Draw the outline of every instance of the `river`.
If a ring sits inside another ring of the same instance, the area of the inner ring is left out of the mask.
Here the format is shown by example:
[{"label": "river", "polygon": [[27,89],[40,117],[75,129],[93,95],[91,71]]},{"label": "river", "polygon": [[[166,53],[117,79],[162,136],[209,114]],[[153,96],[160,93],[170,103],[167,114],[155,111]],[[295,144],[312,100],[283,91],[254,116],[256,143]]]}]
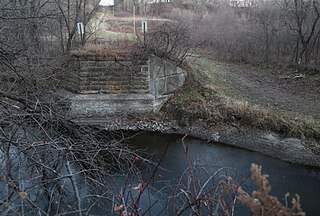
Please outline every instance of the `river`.
[{"label": "river", "polygon": [[[289,192],[291,194],[299,194],[303,210],[309,215],[320,215],[320,169],[316,168],[293,164],[269,157],[259,153],[215,143],[188,137],[185,141],[189,148],[189,154],[193,162],[197,162],[209,172],[213,173],[220,168],[224,168],[223,174],[229,175],[249,193],[256,189],[254,182],[251,180],[250,167],[253,162],[262,166],[262,173],[270,175],[269,180],[272,187],[271,191],[271,195],[275,195],[284,205],[285,201],[285,194]],[[167,151],[161,163],[163,169],[159,169],[156,176],[161,176],[161,178],[170,180],[178,178],[187,167],[185,156],[181,139],[182,137],[178,135],[167,135],[156,133],[151,133],[143,132],[134,137],[128,142],[131,147],[141,150],[148,154],[153,154],[152,158],[156,161],[162,157],[163,153],[168,145]],[[237,204],[234,215],[247,215],[248,213],[241,205]],[[201,181],[205,180],[205,176],[203,176]]]},{"label": "river", "polygon": [[[144,161],[138,156],[134,158],[136,167],[129,172],[125,164],[122,171],[131,175],[124,176],[115,171],[110,178],[100,180],[106,184],[102,187],[91,187],[81,173],[81,169],[75,163],[69,168],[74,173],[79,173],[76,178],[79,188],[79,196],[83,198],[82,206],[85,212],[91,215],[117,215],[110,210],[115,203],[124,203],[128,206],[132,205],[134,199],[143,191],[139,205],[139,215],[176,215],[185,200],[184,193],[188,193],[186,186],[188,182],[188,166],[181,135],[168,135],[159,133],[141,132],[137,133],[129,132],[121,132],[121,135],[125,134],[124,145],[128,145],[132,150],[136,150],[143,156],[155,162],[153,165]],[[194,174],[198,193],[200,188],[212,174],[216,173],[205,189],[213,189],[210,193],[217,194],[219,182],[229,176],[233,179],[235,184],[240,186],[250,194],[257,188],[251,178],[250,167],[252,163],[261,165],[263,173],[270,175],[269,180],[272,187],[271,194],[277,197],[284,205],[286,193],[299,194],[303,210],[309,215],[320,215],[320,168],[310,167],[288,163],[259,153],[208,141],[187,137],[184,141],[185,146],[188,146],[188,152],[191,162],[195,165]],[[46,204],[44,189],[37,186],[37,182],[31,184],[29,180],[22,179],[21,187],[28,188],[28,197],[41,207],[45,208]],[[66,200],[65,204],[75,205],[73,188],[70,179],[66,177],[59,181],[64,191],[63,195]],[[15,156],[18,152],[13,148],[11,153],[14,159],[13,164],[23,164],[14,169],[12,173],[18,176],[28,171],[29,166],[25,166],[23,155]],[[250,215],[249,209],[237,202],[234,209],[234,216]],[[6,197],[4,182],[0,182],[0,198]],[[20,193],[12,202],[19,207],[21,199]],[[60,210],[67,212],[74,209],[73,205],[68,207],[63,205]],[[145,185],[149,182],[147,189],[139,190],[139,184]],[[212,208],[207,210],[201,215],[212,215]],[[69,171],[61,170],[61,176],[68,175]],[[32,178],[41,174],[32,170]],[[178,215],[188,215],[189,208]],[[175,194],[181,194],[175,199],[171,198]],[[161,161],[160,167],[157,167],[157,161]],[[68,215],[78,215],[78,213],[68,213]],[[52,193],[59,192],[54,189]],[[85,197],[93,197],[91,200]],[[228,204],[232,204],[233,198]],[[24,204],[26,208],[31,206]],[[213,206],[218,206],[215,202]],[[119,196],[122,192],[123,196]]]}]

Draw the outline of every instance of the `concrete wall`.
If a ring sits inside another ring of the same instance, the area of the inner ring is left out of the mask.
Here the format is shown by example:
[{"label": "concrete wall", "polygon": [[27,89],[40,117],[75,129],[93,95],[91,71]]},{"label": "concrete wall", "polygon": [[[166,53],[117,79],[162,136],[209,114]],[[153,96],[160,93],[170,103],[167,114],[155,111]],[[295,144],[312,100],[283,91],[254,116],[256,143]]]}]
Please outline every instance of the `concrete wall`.
[{"label": "concrete wall", "polygon": [[111,94],[126,93],[147,93],[149,89],[148,73],[144,70],[148,69],[147,60],[134,60],[130,59],[124,60],[99,60],[89,59],[85,60],[81,59],[74,59],[69,62],[68,72],[62,79],[65,83],[67,89],[73,92],[82,94],[103,93]]},{"label": "concrete wall", "polygon": [[173,63],[151,55],[148,60],[128,59],[115,60],[107,59],[73,59],[68,63],[67,72],[61,79],[65,84],[66,89],[70,91],[65,94],[71,101],[70,111],[72,115],[81,117],[88,116],[104,116],[112,114],[140,113],[155,112],[159,110],[172,93],[184,83],[187,75],[186,71],[176,67]]},{"label": "concrete wall", "polygon": [[178,67],[173,63],[169,62],[168,60],[164,60],[156,56],[152,55],[151,55],[149,59],[149,72],[150,76],[149,85],[149,89],[151,94],[155,95],[155,97],[159,97],[160,96],[169,94],[174,92],[177,88],[181,87],[184,83],[187,75],[186,71],[185,71]]}]

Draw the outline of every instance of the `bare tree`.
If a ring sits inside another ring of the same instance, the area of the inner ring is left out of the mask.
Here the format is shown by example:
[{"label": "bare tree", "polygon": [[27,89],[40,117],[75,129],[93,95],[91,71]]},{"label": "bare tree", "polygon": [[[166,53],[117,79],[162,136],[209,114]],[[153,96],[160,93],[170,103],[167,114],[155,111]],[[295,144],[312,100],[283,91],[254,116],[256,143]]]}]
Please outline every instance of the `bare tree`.
[{"label": "bare tree", "polygon": [[[319,36],[319,22],[320,18],[319,7],[319,2],[314,0],[302,1],[304,0],[293,0],[291,1],[282,1],[278,3],[283,13],[282,17],[285,23],[291,31],[296,34],[296,44],[295,48],[296,56],[296,62],[299,63],[303,59],[305,64],[308,65],[310,62],[310,56],[313,51],[315,47],[314,46]],[[301,49],[299,48],[301,43]]]},{"label": "bare tree", "polygon": [[64,29],[66,29],[67,36],[66,39],[66,43],[62,49],[68,52],[72,49],[72,43],[76,37],[77,29],[77,23],[82,21],[84,28],[84,34],[80,36],[80,42],[83,46],[87,40],[91,35],[85,30],[88,24],[95,14],[99,6],[100,1],[96,0],[92,1],[86,0],[54,0],[61,15],[59,19],[61,30],[60,28],[62,40],[64,33]]},{"label": "bare tree", "polygon": [[[114,134],[106,136],[98,130],[90,127],[82,127],[72,122],[67,112],[68,102],[56,92],[60,81],[56,79],[56,73],[62,73],[61,49],[56,49],[65,42],[58,40],[64,38],[65,24],[70,34],[68,40],[67,46],[70,50],[75,36],[76,21],[83,21],[85,25],[93,16],[96,6],[92,1],[59,1],[60,5],[55,0],[34,0],[12,1],[0,1],[0,28],[1,32],[0,53],[0,164],[0,193],[0,213],[7,215],[14,215],[18,214],[27,215],[52,215],[72,213],[77,214],[89,214],[93,205],[101,201],[107,203],[112,193],[107,181],[111,173],[116,169],[120,172],[131,164],[134,153],[119,143],[123,136]],[[62,17],[66,18],[66,23],[60,23]],[[83,42],[88,39],[89,35],[85,35]]]},{"label": "bare tree", "polygon": [[262,31],[262,35],[264,39],[265,45],[264,54],[265,52],[265,59],[264,61],[268,63],[270,60],[270,55],[272,55],[272,48],[277,46],[277,41],[277,33],[279,30],[279,14],[277,9],[272,6],[272,2],[266,2],[262,4],[260,4],[260,7],[255,9],[256,10],[252,10],[251,17]]}]

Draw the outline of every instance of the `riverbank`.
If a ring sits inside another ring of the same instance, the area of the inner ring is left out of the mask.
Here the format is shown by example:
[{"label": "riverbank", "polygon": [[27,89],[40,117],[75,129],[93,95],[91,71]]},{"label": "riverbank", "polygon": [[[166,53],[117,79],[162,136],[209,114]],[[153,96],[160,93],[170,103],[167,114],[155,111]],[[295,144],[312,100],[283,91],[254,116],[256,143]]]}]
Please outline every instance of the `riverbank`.
[{"label": "riverbank", "polygon": [[215,130],[208,129],[203,121],[200,120],[189,126],[181,126],[176,120],[171,120],[173,121],[154,118],[139,117],[131,118],[124,118],[94,119],[77,119],[78,124],[92,125],[103,129],[109,132],[122,131],[141,131],[158,132],[166,134],[177,134],[186,135],[206,140],[209,142],[216,142],[227,145],[246,149],[262,153],[275,158],[293,163],[301,164],[311,166],[320,167],[320,158],[307,148],[301,140],[297,138],[282,138],[279,134],[268,132],[259,132],[252,130],[242,130],[238,128],[222,128]]},{"label": "riverbank", "polygon": [[247,100],[233,98],[216,89],[202,84],[204,84],[199,77],[205,76],[203,71],[196,70],[188,65],[183,65],[189,74],[188,79],[183,87],[176,92],[157,114],[143,115],[139,116],[109,117],[97,119],[78,119],[77,121],[87,124],[96,125],[103,128],[108,131],[126,130],[133,131],[155,131],[168,134],[184,134],[210,141],[213,141],[262,153],[276,158],[294,163],[320,167],[320,127],[316,118],[311,118],[304,116],[290,115],[286,115],[246,101]]},{"label": "riverbank", "polygon": [[[207,73],[215,73],[210,70],[223,70],[227,73],[232,74],[233,70],[228,72],[228,68],[212,68],[212,67],[205,69],[201,69],[194,63],[186,66],[189,73],[189,78],[186,83],[164,106],[161,111],[163,115],[170,119],[177,120],[179,125],[185,126],[192,125],[199,120],[205,123],[207,129],[218,131],[222,128],[226,129],[235,128],[242,131],[254,131],[260,133],[274,133],[283,138],[293,137],[302,141],[304,146],[316,155],[320,155],[320,119],[317,113],[310,110],[320,108],[320,101],[315,99],[313,105],[304,103],[303,106],[311,106],[309,110],[308,115],[297,111],[289,111],[293,107],[289,104],[280,108],[272,106],[267,107],[252,101],[260,99],[265,97],[249,86],[247,86],[251,92],[251,96],[242,91],[241,85],[236,81],[231,88],[229,81],[227,83],[216,80],[219,76],[216,74],[212,77],[207,75]],[[238,70],[253,70],[251,66],[243,66]],[[276,90],[280,91],[283,97],[290,94],[292,96],[291,92]],[[296,101],[292,99],[292,103],[300,103],[298,96]],[[301,89],[307,84],[299,83]],[[262,79],[262,74],[261,77],[256,76],[255,79]],[[215,84],[208,85],[208,81]],[[223,89],[227,89],[232,89],[227,92]],[[306,95],[306,99],[312,100]],[[269,89],[275,88],[270,85]],[[267,92],[267,87],[263,87]],[[259,67],[254,69],[258,71]],[[289,85],[285,88],[289,89]],[[227,79],[226,74],[224,79]],[[248,79],[244,76],[243,79]]]}]

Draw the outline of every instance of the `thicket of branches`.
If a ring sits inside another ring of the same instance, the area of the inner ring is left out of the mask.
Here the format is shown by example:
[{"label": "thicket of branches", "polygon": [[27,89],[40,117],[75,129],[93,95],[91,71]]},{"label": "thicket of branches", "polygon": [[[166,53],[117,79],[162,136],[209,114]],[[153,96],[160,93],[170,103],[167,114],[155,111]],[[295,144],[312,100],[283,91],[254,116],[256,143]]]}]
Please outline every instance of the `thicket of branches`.
[{"label": "thicket of branches", "polygon": [[123,136],[112,134],[105,135],[94,128],[80,126],[72,122],[68,112],[68,103],[58,92],[59,82],[56,78],[57,73],[64,73],[62,66],[63,55],[87,40],[91,35],[89,30],[81,38],[76,34],[76,22],[82,22],[86,28],[90,28],[89,21],[93,16],[97,8],[98,1],[78,0],[5,0],[0,2],[0,140],[0,215],[60,215],[72,213],[76,215],[89,214],[93,205],[105,202],[110,198],[111,190],[106,181],[112,172],[116,170],[120,172],[131,164],[134,153],[119,143]]},{"label": "thicket of branches", "polygon": [[[112,134],[104,135],[102,131],[93,128],[80,126],[71,121],[67,111],[68,103],[57,92],[60,83],[56,78],[56,73],[63,73],[61,60],[71,49],[84,44],[92,34],[90,30],[80,37],[76,31],[76,24],[81,21],[88,30],[90,27],[89,22],[97,10],[98,0],[2,0],[0,4],[0,156],[0,212],[7,215],[60,215],[73,213],[77,215],[88,214],[96,203],[108,203],[113,194],[109,183],[115,180],[111,175],[115,169],[121,173],[133,168],[134,161],[141,158],[120,143],[124,136]],[[243,22],[233,8],[219,6],[221,10],[212,10],[199,16],[189,10],[189,14],[181,13],[180,19],[185,19],[183,24],[169,24],[150,33],[146,39],[147,50],[173,59],[177,57],[184,59],[190,50],[198,46],[208,47],[221,57],[238,59],[274,61],[275,53],[280,53],[278,60],[289,58],[295,63],[303,61],[307,64],[318,64],[316,48],[319,43],[319,30],[318,21],[313,19],[317,15],[318,3],[308,5],[315,11],[302,16],[298,26],[291,20],[284,22],[286,31],[279,27],[279,32],[290,32],[290,41],[283,35],[277,32],[277,37],[273,36],[269,27],[266,30],[269,40],[257,40],[252,44],[252,34],[246,34],[242,25],[248,26],[252,29],[257,29],[259,22],[252,22],[251,17],[259,17],[252,12]],[[176,196],[186,209],[197,212],[203,208],[219,206],[219,212],[228,209],[228,214],[232,208],[223,206],[227,203],[217,203],[217,193],[207,192],[214,198],[214,203],[208,203],[210,197],[205,197],[204,190],[193,183],[186,186],[187,190]],[[216,17],[229,12],[232,25],[223,25],[228,19],[217,22]],[[278,37],[280,49],[274,49],[275,43],[269,42]],[[306,28],[305,23],[316,21],[313,28]],[[139,200],[132,209],[139,213]],[[193,166],[189,164],[188,173],[192,175]],[[216,26],[224,27],[225,31],[217,30]],[[110,209],[110,206],[102,206],[101,209]],[[200,25],[196,24],[194,20],[200,20]],[[235,31],[230,37],[230,29]],[[268,41],[268,50],[266,45],[263,41]],[[279,22],[270,22],[273,26]],[[232,201],[236,195],[232,192]],[[236,40],[241,40],[240,47]],[[199,11],[207,11],[200,7]],[[188,30],[189,25],[195,27]],[[250,49],[255,45],[258,49]],[[289,10],[289,14],[295,11]],[[215,188],[221,189],[220,185]]]},{"label": "thicket of branches", "polygon": [[252,63],[260,63],[302,66],[304,67],[319,68],[320,62],[320,2],[316,0],[273,0],[269,1],[255,1],[250,4],[240,5],[214,1],[210,3],[206,2],[200,3],[187,8],[180,6],[172,9],[170,13],[164,14],[165,17],[189,23],[190,29],[195,38],[192,39],[201,41],[204,48],[212,54],[219,58],[226,60],[247,62]]}]

